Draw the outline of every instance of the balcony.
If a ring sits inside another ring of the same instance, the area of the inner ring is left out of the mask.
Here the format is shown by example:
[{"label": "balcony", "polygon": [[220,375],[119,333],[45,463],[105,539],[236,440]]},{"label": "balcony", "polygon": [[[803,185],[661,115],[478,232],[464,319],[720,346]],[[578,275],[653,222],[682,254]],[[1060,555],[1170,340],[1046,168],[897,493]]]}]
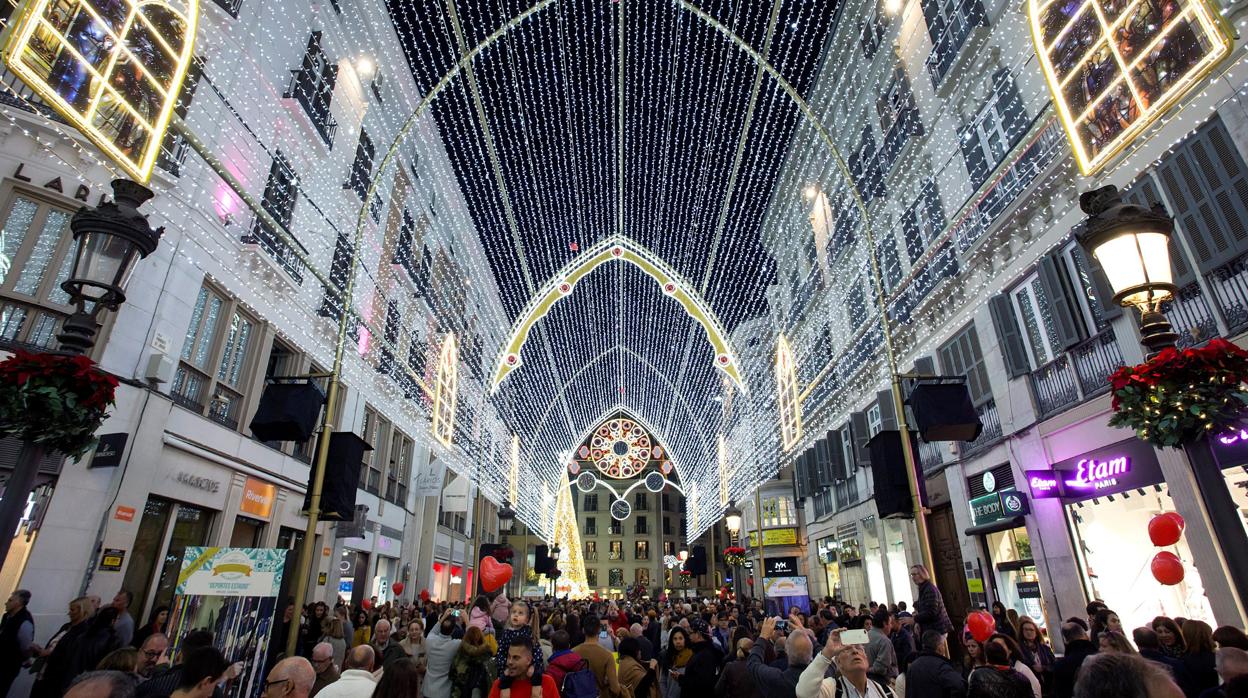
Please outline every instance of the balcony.
[{"label": "balcony", "polygon": [[307,78],[303,69],[291,70],[291,77],[286,91],[283,95],[283,99],[290,99],[298,102],[302,109],[308,124],[321,138],[326,148],[332,150],[334,139],[338,125],[328,107],[318,108],[313,101],[314,95],[318,93],[311,79]]},{"label": "balcony", "polygon": [[6,298],[0,301],[0,348],[5,350],[22,349],[29,351],[48,351],[56,348],[57,344],[56,336],[59,332],[65,316],[58,312],[39,305]]},{"label": "balcony", "polygon": [[925,62],[926,67],[934,89],[939,90],[945,78],[957,63],[968,41],[978,27],[987,27],[987,15],[981,0],[961,0],[946,19],[946,23],[940,34],[933,43],[933,48]]},{"label": "balcony", "polygon": [[253,223],[251,233],[242,237],[242,243],[256,245],[265,252],[294,281],[295,285],[301,285],[303,280],[303,265],[295,251],[278,234],[271,230],[257,216]]},{"label": "balcony", "polygon": [[1108,376],[1125,363],[1112,328],[1108,328],[1098,335],[1069,350],[1084,399],[1088,398],[1109,390]]},{"label": "balcony", "polygon": [[1067,355],[1062,353],[1058,358],[1031,372],[1029,376],[1039,418],[1044,419],[1078,403],[1079,395],[1076,378],[1070,368]]},{"label": "balcony", "polygon": [[1207,299],[1198,283],[1193,282],[1179,290],[1172,301],[1165,306],[1164,311],[1179,336],[1177,342],[1179,348],[1190,348],[1201,344],[1218,334],[1217,323]]},{"label": "balcony", "polygon": [[918,452],[921,468],[924,473],[929,473],[937,471],[944,464],[946,455],[948,452],[943,443],[920,442]]},{"label": "balcony", "polygon": [[981,452],[999,442],[1002,438],[1002,427],[998,409],[994,400],[990,399],[976,408],[976,412],[983,426],[981,433],[978,438],[971,442],[959,444],[959,450],[961,457],[966,458]]},{"label": "balcony", "polygon": [[1229,335],[1235,335],[1248,328],[1248,255],[1244,255],[1216,269],[1207,278],[1215,302],[1221,311],[1227,326]]},{"label": "balcony", "polygon": [[4,104],[63,123],[68,123],[56,111],[49,106],[30,88],[6,67],[0,66],[0,104]]},{"label": "balcony", "polygon": [[181,135],[169,134],[166,138],[157,159],[157,166],[175,177],[180,177],[181,172],[191,148]]},{"label": "balcony", "polygon": [[1124,363],[1113,329],[1106,329],[1099,334],[1074,347],[1069,351],[1031,373],[1030,380],[1039,419],[1046,419],[1082,401],[1107,391],[1110,386],[1106,378]]}]

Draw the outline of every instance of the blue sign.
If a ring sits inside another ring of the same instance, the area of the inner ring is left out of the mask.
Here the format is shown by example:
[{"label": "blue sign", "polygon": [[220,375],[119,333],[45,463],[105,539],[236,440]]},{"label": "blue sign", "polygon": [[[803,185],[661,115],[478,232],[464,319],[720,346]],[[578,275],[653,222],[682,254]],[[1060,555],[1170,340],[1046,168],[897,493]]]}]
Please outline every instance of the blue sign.
[{"label": "blue sign", "polygon": [[339,593],[350,595],[353,590],[353,579],[341,579],[339,586]]}]

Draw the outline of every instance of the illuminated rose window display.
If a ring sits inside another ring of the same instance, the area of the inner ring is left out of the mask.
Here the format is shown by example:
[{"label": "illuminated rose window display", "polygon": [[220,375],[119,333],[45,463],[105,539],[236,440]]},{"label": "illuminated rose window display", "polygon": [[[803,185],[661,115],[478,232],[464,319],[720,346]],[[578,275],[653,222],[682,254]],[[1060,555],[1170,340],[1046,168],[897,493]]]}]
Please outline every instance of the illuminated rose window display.
[{"label": "illuminated rose window display", "polygon": [[611,420],[603,424],[595,431],[590,443],[590,459],[598,470],[609,477],[616,478],[627,478],[635,476],[645,468],[653,453],[653,446],[649,435],[645,429],[631,419],[622,418]]}]

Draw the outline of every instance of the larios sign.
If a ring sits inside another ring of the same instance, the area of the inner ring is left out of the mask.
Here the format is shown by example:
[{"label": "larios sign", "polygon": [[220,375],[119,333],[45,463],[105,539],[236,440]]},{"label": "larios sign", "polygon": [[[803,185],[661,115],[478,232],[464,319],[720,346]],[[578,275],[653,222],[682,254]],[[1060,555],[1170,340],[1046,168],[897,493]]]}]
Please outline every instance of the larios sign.
[{"label": "larios sign", "polygon": [[1050,470],[1028,470],[1024,473],[1033,499],[1060,498],[1066,501],[1077,501],[1160,483],[1163,478],[1154,448],[1134,438],[1054,464]]}]

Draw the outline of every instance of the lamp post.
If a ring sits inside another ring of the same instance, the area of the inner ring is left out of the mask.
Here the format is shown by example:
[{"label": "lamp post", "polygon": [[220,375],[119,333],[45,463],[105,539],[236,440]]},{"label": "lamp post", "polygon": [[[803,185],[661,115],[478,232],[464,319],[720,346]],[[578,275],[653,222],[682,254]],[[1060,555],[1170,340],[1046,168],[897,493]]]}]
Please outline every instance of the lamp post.
[{"label": "lamp post", "polygon": [[[509,502],[505,500],[502,507],[498,512],[498,525],[500,537],[500,544],[504,546],[508,545],[509,536],[513,533],[516,519],[516,513],[511,507]],[[513,553],[512,561],[513,571],[515,566],[515,557]],[[505,592],[510,592],[510,588],[505,588]],[[510,587],[510,579],[506,586]],[[511,593],[507,593],[508,597],[511,597]]]},{"label": "lamp post", "polygon": [[[554,564],[554,570],[558,570],[558,563],[561,555],[561,551],[558,545],[554,543],[549,552],[549,556]],[[552,576],[552,598],[558,595],[556,587],[557,581],[557,576]]]},{"label": "lamp post", "polygon": [[[729,534],[730,538],[734,545],[738,545],[739,537],[743,520],[743,512],[736,506],[735,500],[731,500],[724,513],[725,525]],[[732,573],[734,598],[739,602],[741,597],[740,592],[741,581],[737,567],[734,564]]]},{"label": "lamp post", "polygon": [[[71,217],[70,228],[75,242],[73,263],[69,278],[61,284],[75,310],[65,321],[58,336],[61,354],[84,355],[93,347],[103,310],[114,311],[125,301],[125,288],[137,262],[156,250],[164,228],[153,229],[138,208],[155,195],[150,190],[136,182],[119,178],[113,181],[114,199],[95,208],[82,207]],[[26,507],[27,499],[47,450],[42,444],[24,440],[0,504],[0,566],[7,557],[14,532]]]},{"label": "lamp post", "polygon": [[[1140,313],[1141,342],[1149,351],[1149,359],[1176,345],[1177,336],[1161,308],[1162,303],[1172,300],[1177,291],[1173,281],[1169,249],[1170,239],[1174,232],[1174,220],[1158,207],[1150,208],[1124,202],[1117,187],[1111,185],[1081,194],[1080,207],[1088,216],[1077,236],[1081,246],[1093,255],[1104,270],[1114,294],[1113,301],[1125,307],[1136,307]],[[1216,545],[1229,573],[1232,593],[1237,594],[1241,618],[1248,601],[1243,595],[1248,588],[1248,556],[1229,552],[1248,550],[1248,541],[1237,506],[1232,498],[1212,450],[1209,436],[1183,446],[1198,492],[1197,504],[1210,522]]]}]

